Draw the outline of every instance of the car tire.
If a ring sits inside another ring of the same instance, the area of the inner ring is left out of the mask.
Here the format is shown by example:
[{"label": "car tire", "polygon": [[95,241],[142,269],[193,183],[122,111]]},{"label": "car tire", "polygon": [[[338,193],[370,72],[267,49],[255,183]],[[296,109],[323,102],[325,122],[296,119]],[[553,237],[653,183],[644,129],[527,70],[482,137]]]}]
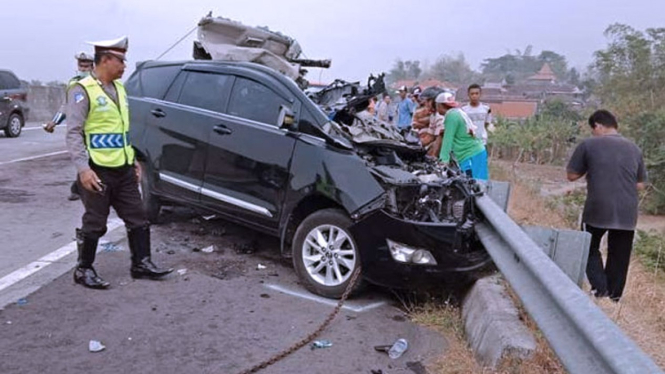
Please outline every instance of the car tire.
[{"label": "car tire", "polygon": [[[348,229],[352,224],[352,220],[340,209],[325,209],[314,213],[303,220],[297,228],[292,245],[292,256],[296,273],[304,286],[311,292],[325,297],[338,299],[342,297],[351,279],[352,274],[360,265],[360,259],[358,247]],[[357,292],[361,285],[361,279],[359,278],[350,293]],[[329,241],[330,236],[338,239],[333,242]],[[327,258],[327,262],[321,260]]]},{"label": "car tire", "polygon": [[152,175],[148,167],[145,163],[140,163],[141,169],[140,191],[144,210],[146,214],[147,218],[150,223],[158,223],[161,207],[161,203],[157,196],[152,193],[153,180]]},{"label": "car tire", "polygon": [[21,132],[22,128],[24,124],[23,118],[18,114],[15,113],[10,115],[8,120],[7,125],[4,130],[6,136],[10,138],[15,138],[19,136]]}]

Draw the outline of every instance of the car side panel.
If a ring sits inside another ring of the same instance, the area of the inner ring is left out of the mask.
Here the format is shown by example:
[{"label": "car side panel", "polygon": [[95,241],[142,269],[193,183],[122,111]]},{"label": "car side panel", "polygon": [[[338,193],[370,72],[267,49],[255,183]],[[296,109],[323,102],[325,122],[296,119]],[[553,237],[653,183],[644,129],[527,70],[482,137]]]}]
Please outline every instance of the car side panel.
[{"label": "car side panel", "polygon": [[[208,140],[211,128],[215,120],[206,113],[186,106],[154,99],[143,99],[131,98],[130,104],[135,112],[145,112],[143,131],[137,145],[140,151],[145,154],[153,172],[154,191],[159,195],[178,201],[196,203],[200,201],[199,195],[203,179]],[[152,113],[160,113],[157,117]]]},{"label": "car side panel", "polygon": [[284,225],[289,215],[303,198],[313,194],[321,195],[341,205],[350,216],[363,207],[378,199],[384,194],[384,190],[370,173],[363,160],[352,151],[341,150],[327,144],[323,139],[308,135],[301,134],[295,148],[292,161],[291,172],[292,177],[287,193],[282,221]]}]

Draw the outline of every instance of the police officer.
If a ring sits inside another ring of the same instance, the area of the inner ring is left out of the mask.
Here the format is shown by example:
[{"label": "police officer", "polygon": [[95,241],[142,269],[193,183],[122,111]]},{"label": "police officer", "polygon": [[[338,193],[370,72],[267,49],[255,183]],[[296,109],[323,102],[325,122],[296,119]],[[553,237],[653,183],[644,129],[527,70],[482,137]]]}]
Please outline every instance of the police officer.
[{"label": "police officer", "polygon": [[123,84],[119,81],[125,70],[125,54],[128,48],[127,36],[119,39],[92,43],[95,47],[94,68],[91,75],[80,80],[67,92],[67,148],[77,168],[81,198],[85,208],[81,230],[77,229],[78,261],[74,274],[74,281],[86,287],[98,289],[108,288],[109,284],[98,275],[93,267],[98,240],[106,233],[109,210],[113,207],[126,226],[131,254],[131,264],[130,273],[133,278],[159,279],[174,270],[158,268],[150,259],[150,230],[138,188],[141,170],[136,163],[134,151],[129,142],[129,117],[127,97]]},{"label": "police officer", "polygon": [[[77,74],[69,80],[66,90],[68,90],[80,80],[88,76],[93,68],[93,57],[85,52],[81,52],[75,55],[78,69]],[[58,112],[54,116],[52,120],[46,123],[43,127],[46,132],[53,133],[55,126],[59,125],[66,119],[65,111],[66,103],[63,103]],[[80,198],[76,181],[75,179],[70,188],[70,193],[68,200],[72,201]]]}]

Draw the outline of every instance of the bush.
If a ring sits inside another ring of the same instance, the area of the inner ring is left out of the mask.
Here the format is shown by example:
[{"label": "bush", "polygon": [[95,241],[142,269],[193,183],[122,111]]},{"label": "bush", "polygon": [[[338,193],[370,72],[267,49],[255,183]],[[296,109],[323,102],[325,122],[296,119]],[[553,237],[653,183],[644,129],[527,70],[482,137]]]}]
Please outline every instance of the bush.
[{"label": "bush", "polygon": [[565,163],[570,148],[574,143],[579,129],[577,122],[558,117],[554,117],[546,115],[541,115],[536,117],[528,119],[523,122],[514,122],[499,118],[496,126],[496,130],[489,138],[488,142],[491,148],[491,157],[508,158],[518,162],[525,161],[539,164],[546,163]]},{"label": "bush", "polygon": [[661,235],[649,233],[641,230],[637,230],[637,239],[634,248],[635,252],[647,268],[658,271],[665,271],[665,240]]}]

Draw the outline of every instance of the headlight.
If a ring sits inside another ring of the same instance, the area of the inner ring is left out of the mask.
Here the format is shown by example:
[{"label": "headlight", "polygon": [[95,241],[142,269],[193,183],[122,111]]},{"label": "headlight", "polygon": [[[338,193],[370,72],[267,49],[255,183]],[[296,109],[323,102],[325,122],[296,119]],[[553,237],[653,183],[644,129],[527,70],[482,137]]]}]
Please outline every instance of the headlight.
[{"label": "headlight", "polygon": [[437,263],[433,256],[428,250],[413,248],[403,244],[395,242],[387,238],[387,242],[392,258],[396,261],[404,263],[410,263],[422,265],[437,265]]}]

